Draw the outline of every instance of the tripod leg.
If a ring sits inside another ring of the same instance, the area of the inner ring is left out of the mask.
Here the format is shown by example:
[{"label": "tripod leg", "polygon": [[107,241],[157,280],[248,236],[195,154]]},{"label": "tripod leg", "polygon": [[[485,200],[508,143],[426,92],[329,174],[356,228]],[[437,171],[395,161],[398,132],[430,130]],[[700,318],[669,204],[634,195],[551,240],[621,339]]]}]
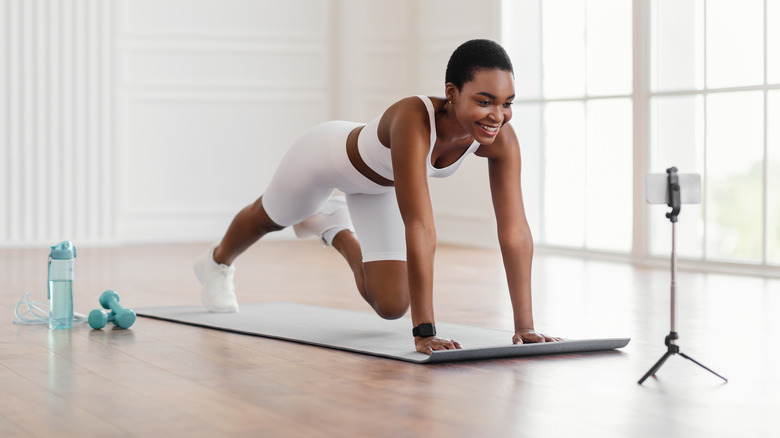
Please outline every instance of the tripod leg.
[{"label": "tripod leg", "polygon": [[679,352],[680,355],[685,358],[693,362],[708,371],[727,382],[728,382],[728,380],[714,371],[695,360],[687,355],[681,352]]},{"label": "tripod leg", "polygon": [[659,359],[656,363],[638,382],[640,385],[649,377],[657,372],[663,364],[670,356],[675,353],[667,352]]}]

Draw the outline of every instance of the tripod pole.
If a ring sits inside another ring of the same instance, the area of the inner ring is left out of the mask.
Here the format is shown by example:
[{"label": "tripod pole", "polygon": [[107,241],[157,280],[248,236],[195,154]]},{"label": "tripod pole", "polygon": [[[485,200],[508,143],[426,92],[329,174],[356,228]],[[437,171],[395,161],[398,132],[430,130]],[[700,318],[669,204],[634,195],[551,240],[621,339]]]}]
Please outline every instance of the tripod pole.
[{"label": "tripod pole", "polygon": [[675,322],[676,314],[675,316],[676,298],[676,279],[677,267],[676,244],[676,221],[672,221],[672,235],[671,258],[671,298],[670,302],[671,308],[671,332],[675,332]]}]

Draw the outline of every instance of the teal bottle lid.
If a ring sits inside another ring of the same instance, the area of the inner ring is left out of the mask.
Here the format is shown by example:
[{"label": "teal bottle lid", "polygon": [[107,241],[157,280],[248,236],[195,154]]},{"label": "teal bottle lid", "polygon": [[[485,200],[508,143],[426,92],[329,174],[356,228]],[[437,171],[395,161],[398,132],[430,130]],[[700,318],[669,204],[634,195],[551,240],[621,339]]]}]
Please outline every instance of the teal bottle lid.
[{"label": "teal bottle lid", "polygon": [[72,259],[76,258],[76,247],[69,241],[65,241],[51,247],[51,251],[50,256],[53,259],[57,259],[61,260]]}]

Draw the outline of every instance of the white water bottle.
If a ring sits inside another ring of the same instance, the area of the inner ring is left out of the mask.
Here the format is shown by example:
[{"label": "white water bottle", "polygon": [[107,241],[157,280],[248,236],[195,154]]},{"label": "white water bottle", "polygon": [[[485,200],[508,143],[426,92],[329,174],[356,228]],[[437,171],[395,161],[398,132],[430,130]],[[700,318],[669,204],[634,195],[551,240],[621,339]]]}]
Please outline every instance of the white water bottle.
[{"label": "white water bottle", "polygon": [[74,277],[74,260],[76,256],[76,249],[69,240],[51,247],[48,265],[48,295],[50,307],[49,328],[54,330],[63,329],[73,329],[73,295],[72,284]]}]

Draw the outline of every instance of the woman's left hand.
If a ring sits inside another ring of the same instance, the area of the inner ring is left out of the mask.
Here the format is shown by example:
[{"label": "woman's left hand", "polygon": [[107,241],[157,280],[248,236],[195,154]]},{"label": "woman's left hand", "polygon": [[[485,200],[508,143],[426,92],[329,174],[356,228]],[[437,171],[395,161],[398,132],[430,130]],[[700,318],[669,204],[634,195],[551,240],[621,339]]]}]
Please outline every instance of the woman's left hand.
[{"label": "woman's left hand", "polygon": [[539,333],[532,329],[523,329],[517,331],[513,337],[513,344],[533,343],[556,342],[564,340],[558,337],[552,337]]}]

